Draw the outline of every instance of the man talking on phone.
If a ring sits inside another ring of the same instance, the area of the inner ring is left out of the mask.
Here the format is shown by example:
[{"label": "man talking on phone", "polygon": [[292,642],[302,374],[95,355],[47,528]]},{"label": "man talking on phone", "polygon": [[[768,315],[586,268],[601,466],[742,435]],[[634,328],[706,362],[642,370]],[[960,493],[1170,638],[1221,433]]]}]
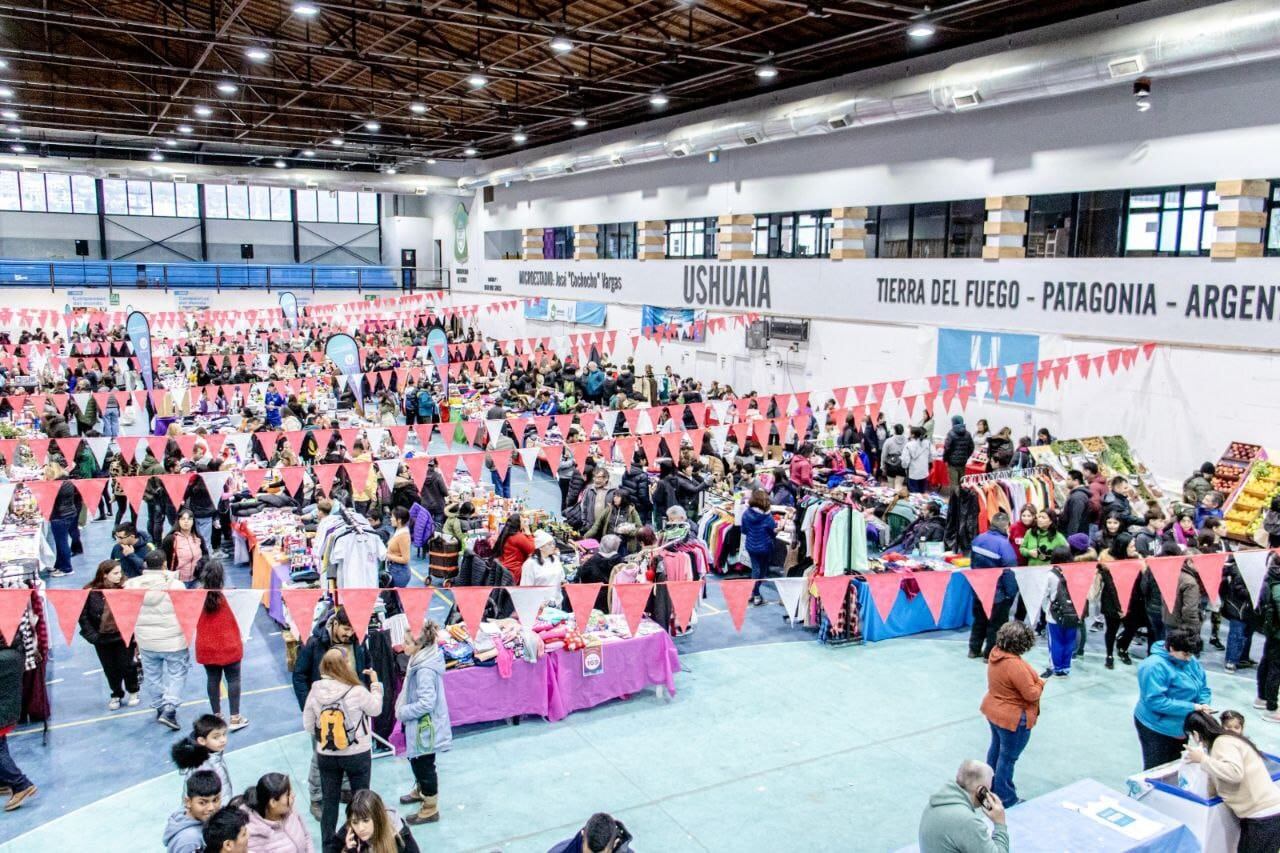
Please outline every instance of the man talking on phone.
[{"label": "man talking on phone", "polygon": [[[991,790],[993,769],[981,761],[967,760],[960,766],[955,779],[933,795],[922,816],[918,834],[919,850],[923,853],[1009,853],[1009,841],[1004,808],[999,798]],[[995,825],[990,832],[984,815]]]}]

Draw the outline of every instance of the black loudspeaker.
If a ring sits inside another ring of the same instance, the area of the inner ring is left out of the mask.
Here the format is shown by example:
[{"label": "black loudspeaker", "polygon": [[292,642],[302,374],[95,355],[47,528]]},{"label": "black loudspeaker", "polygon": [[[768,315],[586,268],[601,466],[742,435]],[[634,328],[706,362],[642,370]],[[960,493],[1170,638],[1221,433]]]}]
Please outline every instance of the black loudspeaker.
[{"label": "black loudspeaker", "polygon": [[87,257],[89,254],[89,248],[88,241],[84,239],[77,239],[75,242],[75,255],[82,257]]},{"label": "black loudspeaker", "polygon": [[240,255],[243,260],[250,260],[254,258],[254,248],[253,244],[241,244],[240,249]]}]

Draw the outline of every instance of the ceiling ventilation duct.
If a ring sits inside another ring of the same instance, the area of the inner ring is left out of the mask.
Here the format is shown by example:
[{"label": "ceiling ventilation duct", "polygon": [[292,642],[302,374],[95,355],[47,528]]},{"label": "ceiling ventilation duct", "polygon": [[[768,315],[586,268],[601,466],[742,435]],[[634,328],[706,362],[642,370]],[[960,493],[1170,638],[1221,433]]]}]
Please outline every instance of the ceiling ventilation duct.
[{"label": "ceiling ventilation duct", "polygon": [[[1138,75],[1157,77],[1187,74],[1280,58],[1280,6],[1273,0],[1235,0],[1067,40],[955,64],[943,71],[858,90],[844,89],[824,96],[792,101],[729,120],[676,129],[665,136],[619,147],[571,152],[504,172],[504,181],[524,180],[683,157],[695,150],[725,150],[963,110],[983,109],[1053,96],[1094,90],[1125,82]],[[489,183],[488,174],[459,179],[459,187],[467,191]]]}]

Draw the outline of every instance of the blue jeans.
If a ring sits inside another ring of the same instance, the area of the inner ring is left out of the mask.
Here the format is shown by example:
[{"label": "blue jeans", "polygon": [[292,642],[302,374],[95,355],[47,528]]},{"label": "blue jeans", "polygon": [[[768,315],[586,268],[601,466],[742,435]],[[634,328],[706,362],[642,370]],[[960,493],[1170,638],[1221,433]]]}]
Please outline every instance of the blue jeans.
[{"label": "blue jeans", "polygon": [[162,652],[141,650],[140,655],[143,671],[144,685],[152,695],[151,707],[158,708],[168,706],[177,707],[181,701],[181,694],[190,665],[188,648],[170,652]]},{"label": "blue jeans", "polygon": [[199,517],[194,519],[194,528],[207,545],[211,541],[215,517]]},{"label": "blue jeans", "polygon": [[396,588],[401,588],[409,586],[411,579],[410,569],[408,564],[400,564],[388,561],[387,564],[387,569],[390,575],[392,586]]},{"label": "blue jeans", "polygon": [[752,596],[760,596],[762,583],[760,582],[768,578],[771,555],[770,553],[762,553],[748,552],[751,563],[751,577],[757,581],[753,586]]},{"label": "blue jeans", "polygon": [[62,571],[72,571],[71,559],[72,543],[72,528],[77,525],[78,520],[75,516],[67,518],[51,518],[50,526],[55,549],[55,569]]},{"label": "blue jeans", "polygon": [[490,476],[496,495],[505,498],[510,498],[510,479],[511,473],[509,467],[505,477],[499,477],[498,473],[496,469],[490,469]]},{"label": "blue jeans", "polygon": [[1078,628],[1066,628],[1054,623],[1047,624],[1051,662],[1054,673],[1069,673],[1077,635]]},{"label": "blue jeans", "polygon": [[102,435],[110,437],[114,437],[120,435],[120,415],[118,409],[108,409],[103,412],[101,416],[102,426]]},{"label": "blue jeans", "polygon": [[1229,627],[1225,655],[1225,662],[1231,664],[1238,664],[1240,660],[1249,657],[1253,632],[1242,622],[1231,620],[1227,620]]},{"label": "blue jeans", "polygon": [[32,783],[24,774],[10,755],[7,739],[6,735],[0,735],[0,784],[10,787],[14,793],[22,792],[32,787]]},{"label": "blue jeans", "polygon": [[1026,724],[1026,716],[1024,712],[1016,730],[1010,731],[989,722],[991,730],[991,741],[987,755],[987,763],[994,771],[992,790],[1000,799],[1003,805],[1007,808],[1018,802],[1016,788],[1013,780],[1014,766],[1029,741],[1030,732]]}]

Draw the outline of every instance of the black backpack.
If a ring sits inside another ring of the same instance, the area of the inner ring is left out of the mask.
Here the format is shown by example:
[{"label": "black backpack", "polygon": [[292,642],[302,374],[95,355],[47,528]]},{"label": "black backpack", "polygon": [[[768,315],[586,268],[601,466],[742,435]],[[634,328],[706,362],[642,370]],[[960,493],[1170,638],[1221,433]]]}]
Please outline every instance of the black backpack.
[{"label": "black backpack", "polygon": [[1067,629],[1075,628],[1080,625],[1080,619],[1076,609],[1071,601],[1064,576],[1059,569],[1055,568],[1051,570],[1058,579],[1058,584],[1054,597],[1050,604],[1050,611],[1056,623],[1060,626]]}]

